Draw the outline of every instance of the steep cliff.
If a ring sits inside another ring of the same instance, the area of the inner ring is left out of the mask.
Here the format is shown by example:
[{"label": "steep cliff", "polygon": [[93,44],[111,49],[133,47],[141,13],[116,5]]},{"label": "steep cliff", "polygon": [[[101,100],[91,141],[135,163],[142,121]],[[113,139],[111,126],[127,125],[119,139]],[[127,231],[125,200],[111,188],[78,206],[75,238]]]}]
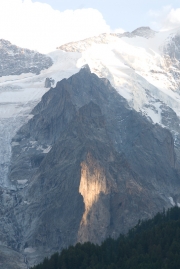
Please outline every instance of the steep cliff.
[{"label": "steep cliff", "polygon": [[157,124],[153,124],[141,114],[130,108],[126,100],[117,93],[107,79],[99,79],[95,74],[91,73],[89,67],[85,66],[80,72],[67,79],[58,82],[56,87],[51,89],[44,95],[41,101],[33,110],[33,118],[21,128],[12,141],[16,145],[12,149],[12,164],[9,176],[11,182],[18,190],[8,213],[7,218],[16,224],[18,231],[11,232],[6,230],[3,240],[4,244],[11,246],[9,237],[14,235],[14,245],[27,259],[30,265],[34,264],[41,260],[48,255],[78,241],[83,242],[88,240],[99,243],[109,236],[116,237],[121,233],[125,233],[141,219],[151,217],[157,212],[174,204],[180,204],[180,184],[179,175],[175,167],[175,156],[173,139],[171,133]]}]

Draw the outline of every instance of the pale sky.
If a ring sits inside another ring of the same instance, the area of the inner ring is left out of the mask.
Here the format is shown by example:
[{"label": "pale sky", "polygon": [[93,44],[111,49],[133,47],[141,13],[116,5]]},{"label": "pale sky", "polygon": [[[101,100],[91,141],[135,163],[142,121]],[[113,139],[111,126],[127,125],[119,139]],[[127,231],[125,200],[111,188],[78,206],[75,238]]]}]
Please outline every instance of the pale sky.
[{"label": "pale sky", "polygon": [[47,53],[56,49],[56,47],[68,42],[75,41],[106,32],[131,31],[141,26],[149,26],[156,31],[180,27],[180,0],[129,0],[37,0],[0,0],[0,37],[9,41],[19,46],[40,51],[40,52]]},{"label": "pale sky", "polygon": [[[39,2],[46,3],[50,5],[55,9],[62,11],[69,9],[73,9],[92,8],[96,9],[101,12],[107,24],[113,29],[122,28],[128,31],[132,31],[138,27],[145,25],[149,26],[153,20],[149,13],[151,11],[161,13],[165,7],[173,8],[175,9],[180,8],[180,0],[39,0]],[[35,0],[32,1],[35,2]]]}]

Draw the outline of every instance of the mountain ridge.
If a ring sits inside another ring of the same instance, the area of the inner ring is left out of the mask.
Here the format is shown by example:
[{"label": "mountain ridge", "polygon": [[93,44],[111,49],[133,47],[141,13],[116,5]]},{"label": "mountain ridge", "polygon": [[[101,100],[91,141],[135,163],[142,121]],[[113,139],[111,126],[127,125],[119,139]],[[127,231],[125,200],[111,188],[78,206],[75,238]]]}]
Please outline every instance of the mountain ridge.
[{"label": "mountain ridge", "polygon": [[62,45],[59,47],[56,48],[68,52],[82,52],[90,47],[91,45],[96,44],[107,44],[112,40],[113,42],[113,37],[117,37],[120,38],[125,37],[132,38],[138,36],[145,38],[153,38],[156,32],[154,31],[149,27],[140,27],[131,32],[117,33],[113,33],[107,34],[105,33],[101,34],[98,36],[91,37],[86,39],[74,42],[67,43]]}]

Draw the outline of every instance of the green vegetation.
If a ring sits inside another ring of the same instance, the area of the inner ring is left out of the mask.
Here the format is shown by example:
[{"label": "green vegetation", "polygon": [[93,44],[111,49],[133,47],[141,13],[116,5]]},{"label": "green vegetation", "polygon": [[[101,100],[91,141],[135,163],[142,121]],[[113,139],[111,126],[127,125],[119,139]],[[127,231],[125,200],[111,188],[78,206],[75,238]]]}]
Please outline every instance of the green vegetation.
[{"label": "green vegetation", "polygon": [[145,221],[139,222],[137,226],[130,230],[127,236],[122,235],[116,240],[109,238],[106,240],[99,246],[88,242],[83,244],[78,243],[76,246],[71,246],[67,249],[63,250],[60,254],[56,253],[49,259],[46,258],[42,263],[32,268],[35,269],[176,269],[180,268],[180,208],[176,207],[173,207],[166,212],[158,213],[153,219]]}]

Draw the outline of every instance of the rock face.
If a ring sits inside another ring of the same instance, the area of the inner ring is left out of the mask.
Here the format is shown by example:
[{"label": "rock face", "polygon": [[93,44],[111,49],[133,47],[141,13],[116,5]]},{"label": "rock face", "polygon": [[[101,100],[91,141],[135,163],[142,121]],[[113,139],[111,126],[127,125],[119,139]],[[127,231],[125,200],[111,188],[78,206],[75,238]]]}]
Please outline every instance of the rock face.
[{"label": "rock face", "polygon": [[0,227],[5,227],[5,221],[13,224],[6,228],[0,238],[5,246],[13,247],[25,256],[30,266],[40,261],[46,256],[51,254],[79,241],[84,242],[88,240],[99,243],[109,236],[116,237],[121,233],[125,233],[141,219],[151,217],[157,212],[174,204],[180,204],[180,178],[175,166],[175,158],[174,143],[171,133],[157,124],[153,124],[139,113],[129,107],[127,101],[116,92],[107,79],[99,79],[96,75],[91,73],[89,67],[85,66],[80,72],[67,79],[58,82],[56,87],[49,90],[32,112],[34,116],[28,123],[21,128],[13,140],[14,146],[12,150],[12,164],[9,173],[9,178],[17,190],[14,195],[6,194],[11,200],[8,211],[0,221]]},{"label": "rock face", "polygon": [[34,51],[32,51],[28,49],[23,49],[14,45],[13,45],[8,41],[1,39],[0,40],[0,77],[4,76],[15,75],[19,75],[23,73],[30,73],[39,74],[41,70],[43,70],[49,68],[53,63],[51,58],[47,56]]}]

